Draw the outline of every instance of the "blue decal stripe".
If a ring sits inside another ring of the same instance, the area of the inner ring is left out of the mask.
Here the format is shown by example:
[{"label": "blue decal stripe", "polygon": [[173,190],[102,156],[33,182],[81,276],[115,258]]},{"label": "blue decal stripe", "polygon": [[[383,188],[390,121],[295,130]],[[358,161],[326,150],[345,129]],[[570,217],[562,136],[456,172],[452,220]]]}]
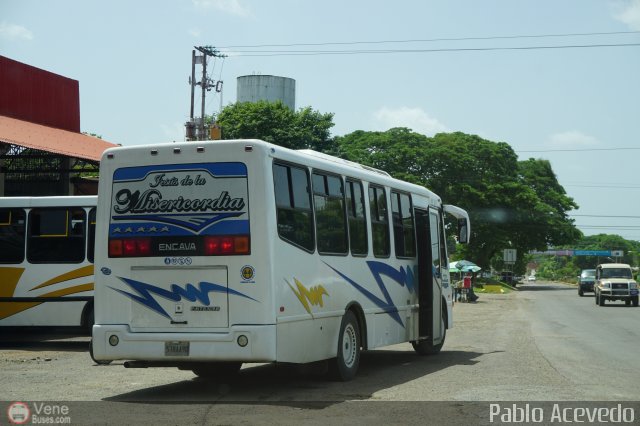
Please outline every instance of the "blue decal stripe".
[{"label": "blue decal stripe", "polygon": [[[147,215],[126,215],[112,216],[112,221],[127,220],[139,220],[156,222],[160,224],[168,224],[175,225],[179,227],[189,229],[195,233],[200,233],[212,224],[226,219],[240,216],[246,213],[244,212],[236,212],[232,213],[200,214],[179,214]],[[179,218],[181,217],[193,218],[191,221]]]},{"label": "blue decal stripe", "polygon": [[198,235],[202,236],[219,235],[248,235],[250,231],[248,220],[226,220],[211,224],[205,229],[197,234],[183,226],[165,225],[158,224],[157,222],[130,222],[133,218],[129,217],[129,222],[124,222],[109,225],[109,236],[113,238],[123,238],[131,236],[144,236],[148,237],[163,236],[191,236]]},{"label": "blue decal stripe", "polygon": [[360,292],[378,307],[385,310],[385,312],[404,328],[404,325],[396,307],[390,297],[388,292],[377,275],[376,280],[383,291],[386,301],[381,299],[374,295],[362,286],[351,279],[324,261],[324,263]]},{"label": "blue decal stripe", "polygon": [[198,301],[206,306],[210,306],[209,292],[237,295],[255,301],[257,301],[251,297],[222,285],[208,282],[200,282],[197,287],[189,283],[182,287],[177,284],[171,284],[170,290],[135,280],[122,277],[117,277],[122,281],[138,293],[138,295],[134,294],[112,287],[111,288],[119,293],[124,295],[167,318],[172,319],[169,315],[152,295],[152,293],[165,299],[177,302],[183,299],[192,302]]},{"label": "blue decal stripe", "polygon": [[148,166],[130,167],[117,169],[114,173],[113,178],[113,182],[122,181],[130,181],[143,180],[149,173],[174,172],[178,171],[201,172],[205,172],[214,177],[247,177],[247,168],[244,163],[234,162],[226,163],[204,163],[182,164],[168,164]]}]

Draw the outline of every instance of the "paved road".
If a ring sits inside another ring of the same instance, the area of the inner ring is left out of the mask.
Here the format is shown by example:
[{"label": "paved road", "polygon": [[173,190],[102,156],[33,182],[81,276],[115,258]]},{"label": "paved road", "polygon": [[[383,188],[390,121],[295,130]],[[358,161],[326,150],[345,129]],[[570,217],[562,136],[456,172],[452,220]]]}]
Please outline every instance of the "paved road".
[{"label": "paved road", "polygon": [[[4,335],[0,344],[0,401],[102,401],[98,404],[80,404],[74,411],[76,419],[130,423],[174,419],[175,423],[323,424],[350,419],[355,424],[404,424],[422,419],[427,412],[431,419],[448,418],[453,412],[461,424],[486,420],[488,403],[473,404],[469,401],[640,401],[640,378],[637,367],[640,347],[640,309],[618,305],[596,306],[592,297],[578,297],[575,287],[540,282],[519,287],[520,291],[503,295],[482,295],[477,304],[459,303],[454,308],[455,328],[449,332],[443,352],[435,357],[417,357],[407,343],[364,353],[357,379],[347,383],[328,382],[323,378],[321,365],[302,369],[276,365],[247,365],[234,383],[214,383],[195,379],[192,373],[173,369],[124,369],[120,363],[104,366],[93,365],[86,352],[87,337],[54,336],[48,340],[35,340],[39,335]],[[449,401],[441,404],[410,403],[406,401]]]}]

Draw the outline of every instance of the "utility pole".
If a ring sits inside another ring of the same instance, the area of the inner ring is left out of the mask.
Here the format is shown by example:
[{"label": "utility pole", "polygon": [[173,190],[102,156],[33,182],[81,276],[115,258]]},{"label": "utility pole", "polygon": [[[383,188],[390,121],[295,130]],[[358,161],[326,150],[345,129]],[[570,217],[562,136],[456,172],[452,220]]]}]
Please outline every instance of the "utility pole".
[{"label": "utility pole", "polygon": [[[205,123],[205,108],[206,92],[215,87],[216,92],[221,92],[222,88],[222,80],[216,82],[207,77],[207,57],[210,56],[216,58],[224,58],[228,55],[221,54],[216,48],[209,46],[194,46],[192,53],[192,72],[189,81],[191,88],[190,122],[185,123],[187,140],[204,140],[209,139],[208,133],[209,128]],[[194,117],[195,89],[196,84],[201,86],[201,117]],[[196,64],[202,64],[202,79],[198,82],[195,81],[195,70]],[[203,54],[197,56],[196,50]]]}]

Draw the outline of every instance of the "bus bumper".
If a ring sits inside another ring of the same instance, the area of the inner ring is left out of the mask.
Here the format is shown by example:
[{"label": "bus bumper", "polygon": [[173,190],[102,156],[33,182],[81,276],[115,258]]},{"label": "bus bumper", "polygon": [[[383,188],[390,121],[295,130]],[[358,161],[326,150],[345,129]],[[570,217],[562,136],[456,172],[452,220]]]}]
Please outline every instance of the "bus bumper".
[{"label": "bus bumper", "polygon": [[93,337],[92,341],[94,359],[100,361],[123,360],[158,361],[169,363],[175,363],[213,361],[270,362],[276,360],[276,325],[255,326],[232,326],[225,332],[132,332],[127,325],[99,325],[95,324],[92,331]]}]

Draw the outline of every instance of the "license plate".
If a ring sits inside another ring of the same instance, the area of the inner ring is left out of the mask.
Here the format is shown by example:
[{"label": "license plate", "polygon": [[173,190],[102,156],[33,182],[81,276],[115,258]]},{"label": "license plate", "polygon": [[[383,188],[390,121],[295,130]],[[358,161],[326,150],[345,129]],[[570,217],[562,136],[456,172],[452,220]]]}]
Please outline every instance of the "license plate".
[{"label": "license plate", "polygon": [[169,341],[165,343],[165,356],[189,356],[189,342],[179,341]]}]

